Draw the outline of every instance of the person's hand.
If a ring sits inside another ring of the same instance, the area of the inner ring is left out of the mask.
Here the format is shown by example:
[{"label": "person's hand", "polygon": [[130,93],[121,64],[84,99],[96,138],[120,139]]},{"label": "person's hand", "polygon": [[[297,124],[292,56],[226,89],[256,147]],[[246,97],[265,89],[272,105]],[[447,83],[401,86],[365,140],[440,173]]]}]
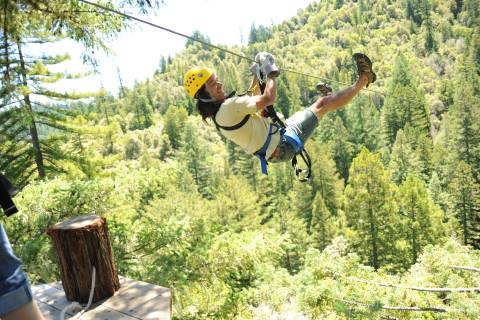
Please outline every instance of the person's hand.
[{"label": "person's hand", "polygon": [[[275,57],[271,53],[265,52],[259,52],[255,57],[256,64],[252,65],[250,69],[253,73],[252,68],[255,72],[255,73],[261,82],[266,81],[266,77],[277,77],[280,73],[280,69],[276,66],[275,61]],[[257,67],[253,66],[257,64]],[[260,72],[260,78],[258,75]]]}]

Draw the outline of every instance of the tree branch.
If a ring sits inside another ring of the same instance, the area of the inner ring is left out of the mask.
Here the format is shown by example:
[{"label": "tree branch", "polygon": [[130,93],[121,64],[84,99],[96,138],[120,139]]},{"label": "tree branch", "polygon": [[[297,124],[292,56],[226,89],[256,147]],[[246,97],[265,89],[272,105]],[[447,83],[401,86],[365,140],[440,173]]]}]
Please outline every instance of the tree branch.
[{"label": "tree branch", "polygon": [[450,268],[455,269],[465,270],[469,271],[480,272],[480,268],[476,267],[466,266],[450,266]]},{"label": "tree branch", "polygon": [[429,292],[480,292],[480,287],[464,288],[433,288],[417,287],[398,285],[384,283],[380,283],[373,281],[362,279],[357,278],[353,277],[348,277],[349,280],[363,283],[372,284],[377,286],[388,287],[399,288],[418,291]]},{"label": "tree branch", "polygon": [[[426,311],[433,312],[457,312],[461,310],[456,309],[447,308],[425,307],[418,307],[396,306],[381,306],[381,308],[386,310],[403,311],[411,311],[428,312]],[[337,300],[348,304],[358,305],[370,308],[378,307],[376,305],[352,300],[339,299],[335,299]]]}]

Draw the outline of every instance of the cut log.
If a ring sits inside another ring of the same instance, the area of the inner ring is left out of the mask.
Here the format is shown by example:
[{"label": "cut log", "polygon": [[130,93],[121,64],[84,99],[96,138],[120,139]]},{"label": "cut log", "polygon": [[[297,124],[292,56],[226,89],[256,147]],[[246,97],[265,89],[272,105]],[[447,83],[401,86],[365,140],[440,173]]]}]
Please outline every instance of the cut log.
[{"label": "cut log", "polygon": [[115,266],[111,247],[108,235],[108,231],[106,219],[95,215],[77,217],[70,220],[58,223],[48,229],[48,234],[53,242],[58,259],[62,283],[66,296],[69,301],[76,301],[84,304],[88,301],[91,288],[92,272],[94,266],[96,270],[95,285],[93,297],[94,302],[113,296],[120,287],[119,279]]}]

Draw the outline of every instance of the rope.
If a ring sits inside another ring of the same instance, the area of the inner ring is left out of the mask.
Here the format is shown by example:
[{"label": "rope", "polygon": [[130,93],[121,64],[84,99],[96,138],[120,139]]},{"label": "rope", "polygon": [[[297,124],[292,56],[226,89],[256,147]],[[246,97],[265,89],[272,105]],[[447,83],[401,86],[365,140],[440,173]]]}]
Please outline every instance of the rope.
[{"label": "rope", "polygon": [[[242,59],[244,59],[250,62],[256,62],[255,60],[247,57],[246,56],[229,50],[212,44],[204,41],[184,34],[176,31],[130,15],[114,9],[109,8],[99,4],[91,2],[87,0],[79,0],[79,1],[99,8],[135,21],[137,21],[151,26],[171,33],[202,44],[219,50],[230,54]],[[295,74],[326,81],[335,82],[339,84],[350,86],[349,84],[333,79],[326,78],[300,72],[289,69],[284,68],[280,68],[281,71]],[[364,87],[363,91],[368,91],[382,95],[386,95],[383,92],[372,90]]]},{"label": "rope", "polygon": [[[93,299],[93,295],[95,286],[96,270],[95,266],[93,266],[92,269],[92,273],[91,288],[90,290],[88,302],[86,306],[79,312],[69,319],[72,319],[70,320],[80,319],[83,314],[90,308]],[[77,308],[81,308],[80,304],[77,302],[72,302],[71,304],[62,309],[60,317],[60,320],[65,320],[65,316],[66,312],[73,310]]]}]

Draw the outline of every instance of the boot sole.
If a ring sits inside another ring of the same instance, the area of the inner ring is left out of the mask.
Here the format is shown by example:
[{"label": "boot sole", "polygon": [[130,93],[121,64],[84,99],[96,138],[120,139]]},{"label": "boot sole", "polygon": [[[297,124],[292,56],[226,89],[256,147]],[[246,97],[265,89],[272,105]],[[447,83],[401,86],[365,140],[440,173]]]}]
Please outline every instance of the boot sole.
[{"label": "boot sole", "polygon": [[[368,87],[368,85],[375,82],[376,80],[376,75],[373,71],[372,67],[372,63],[371,61],[365,54],[361,53],[355,53],[353,56],[353,60],[354,60],[357,66],[357,71],[359,75],[366,73],[369,82],[366,86]],[[368,66],[369,71],[365,72],[361,72],[360,65],[359,61],[364,60]]]}]

